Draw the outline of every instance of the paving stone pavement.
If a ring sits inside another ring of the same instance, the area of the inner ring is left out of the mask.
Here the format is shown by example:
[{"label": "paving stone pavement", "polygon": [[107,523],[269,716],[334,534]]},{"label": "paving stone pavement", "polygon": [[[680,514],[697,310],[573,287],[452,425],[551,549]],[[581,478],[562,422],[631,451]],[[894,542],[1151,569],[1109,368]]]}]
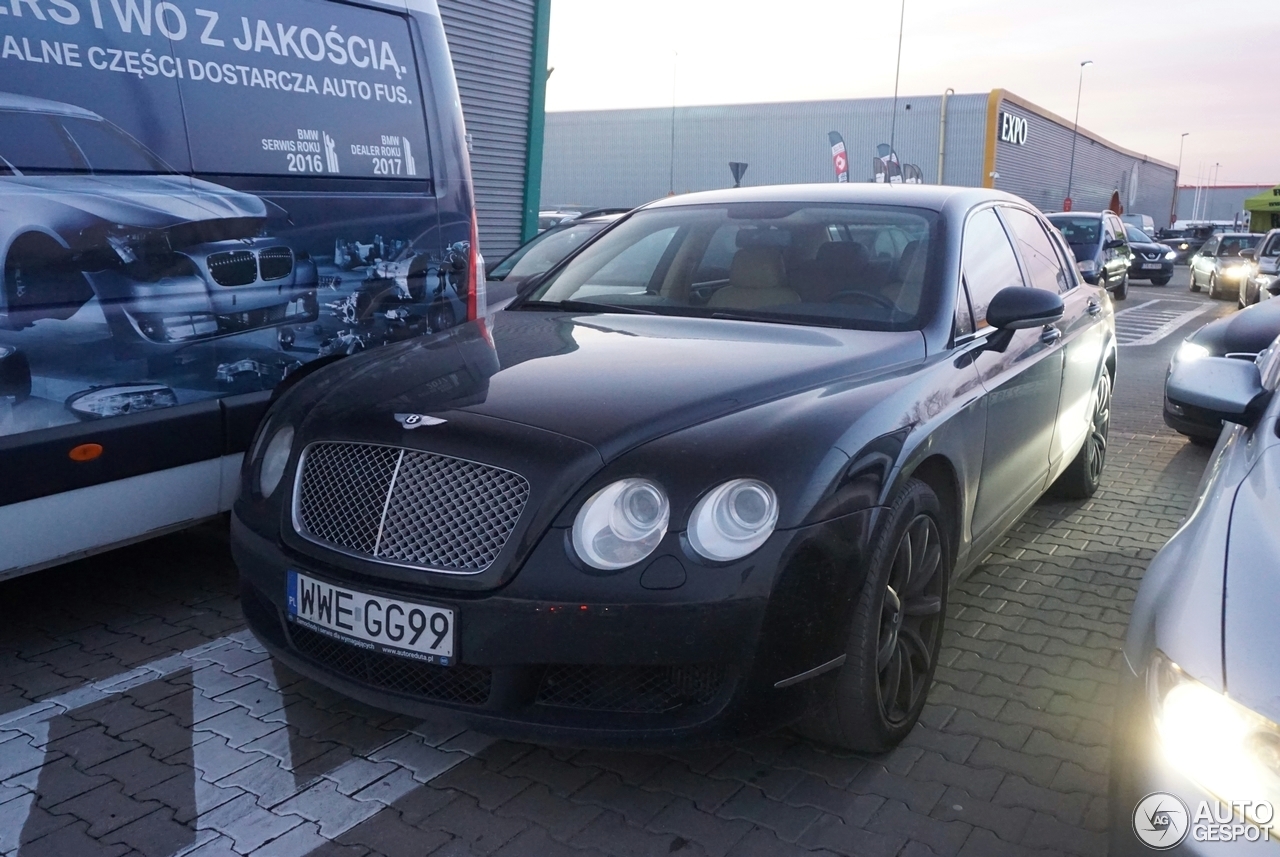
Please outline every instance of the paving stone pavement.
[{"label": "paving stone pavement", "polygon": [[906,857],[1105,854],[1105,798],[1111,712],[1120,645],[1134,593],[1149,560],[1180,524],[1208,455],[1165,429],[1154,408],[1168,355],[1180,335],[1160,344],[1123,351],[1107,472],[1099,495],[1085,503],[1041,502],[953,593],[937,681],[921,723],[901,747],[884,756],[862,757],[816,745],[785,731],[728,746],[648,753],[547,748],[491,739],[444,719],[420,722],[362,706],[275,666],[242,627],[224,526],[211,525],[0,585],[0,852],[4,857],[145,855],[149,857],[349,857],[639,855]]}]

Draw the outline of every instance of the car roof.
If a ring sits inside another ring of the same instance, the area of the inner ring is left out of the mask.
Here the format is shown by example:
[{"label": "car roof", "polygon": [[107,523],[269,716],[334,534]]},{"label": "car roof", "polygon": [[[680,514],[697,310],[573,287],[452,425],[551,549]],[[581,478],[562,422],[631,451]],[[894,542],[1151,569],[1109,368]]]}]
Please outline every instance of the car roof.
[{"label": "car roof", "polygon": [[1050,213],[1045,216],[1050,217],[1093,217],[1100,218],[1107,214],[1115,214],[1111,212],[1073,211],[1069,212],[1060,211]]},{"label": "car roof", "polygon": [[906,206],[938,210],[952,206],[967,208],[982,202],[996,200],[1030,206],[1024,199],[998,190],[937,185],[912,185],[872,183],[868,182],[776,185],[697,192],[667,197],[650,203],[642,208],[649,209],[698,205],[720,205],[744,202],[834,203],[857,203]]},{"label": "car roof", "polygon": [[0,110],[5,110],[70,116],[98,120],[103,120],[100,115],[89,110],[73,105],[61,102],[0,91]]}]

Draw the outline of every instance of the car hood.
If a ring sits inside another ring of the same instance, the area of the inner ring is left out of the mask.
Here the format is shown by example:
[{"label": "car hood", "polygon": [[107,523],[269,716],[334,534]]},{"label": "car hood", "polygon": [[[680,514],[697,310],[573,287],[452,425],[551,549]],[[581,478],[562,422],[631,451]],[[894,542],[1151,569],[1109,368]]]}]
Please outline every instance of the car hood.
[{"label": "car hood", "polygon": [[[305,433],[310,439],[351,434],[352,426],[360,424],[396,429],[397,414],[421,414],[451,421],[479,417],[529,427],[590,444],[605,461],[656,437],[828,383],[876,378],[925,359],[924,339],[919,332],[867,332],[724,320],[612,314],[576,314],[530,310],[498,312],[488,324],[493,342],[489,359],[479,353],[491,347],[474,332],[483,322],[466,325],[441,337],[431,337],[343,361],[346,370],[326,380],[327,391],[309,409]],[[465,384],[447,380],[461,363],[488,368],[467,373]],[[444,343],[473,353],[462,361]]]},{"label": "car hood", "polygon": [[52,175],[48,176],[11,176],[0,179],[0,192],[24,189],[28,192],[47,195],[59,203],[85,212],[104,221],[143,228],[164,228],[187,222],[228,218],[264,218],[267,214],[266,204],[256,196],[236,191],[205,181],[177,175]]},{"label": "car hood", "polygon": [[1135,252],[1159,253],[1163,254],[1172,250],[1173,248],[1161,243],[1149,242],[1139,242],[1137,243],[1131,242],[1129,246]]},{"label": "car hood", "polygon": [[1223,623],[1224,664],[1227,690],[1233,698],[1275,722],[1280,722],[1280,621],[1280,568],[1274,560],[1280,553],[1280,528],[1275,527],[1275,510],[1280,496],[1280,443],[1271,424],[1258,430],[1271,445],[1261,454],[1238,490],[1233,508],[1227,563]]},{"label": "car hood", "polygon": [[1264,301],[1207,324],[1188,338],[1190,342],[1206,347],[1213,356],[1222,356],[1229,353],[1256,353],[1265,349],[1280,333],[1280,301]]}]

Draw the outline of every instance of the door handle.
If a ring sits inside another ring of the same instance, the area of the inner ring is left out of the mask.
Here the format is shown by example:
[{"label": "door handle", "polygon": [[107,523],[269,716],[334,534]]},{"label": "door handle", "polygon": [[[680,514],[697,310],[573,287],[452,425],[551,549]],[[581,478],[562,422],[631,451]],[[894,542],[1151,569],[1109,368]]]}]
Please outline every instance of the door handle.
[{"label": "door handle", "polygon": [[1102,306],[1097,300],[1090,300],[1087,304],[1087,311],[1089,315],[1096,316],[1102,312]]},{"label": "door handle", "polygon": [[1040,340],[1043,344],[1050,345],[1056,344],[1060,340],[1062,336],[1061,330],[1053,326],[1046,326],[1041,332]]}]

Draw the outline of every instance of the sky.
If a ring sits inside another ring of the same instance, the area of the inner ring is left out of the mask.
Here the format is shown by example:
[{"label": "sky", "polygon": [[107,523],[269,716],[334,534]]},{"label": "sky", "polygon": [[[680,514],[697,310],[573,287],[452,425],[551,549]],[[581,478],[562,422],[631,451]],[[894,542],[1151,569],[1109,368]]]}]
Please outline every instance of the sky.
[{"label": "sky", "polygon": [[[1075,111],[1081,61],[1088,60],[1080,100],[1080,126],[1126,148],[1176,165],[1182,132],[1189,132],[1182,158],[1183,184],[1208,183],[1216,168],[1216,184],[1278,184],[1280,176],[1280,0],[1229,0],[1207,4],[1200,0],[906,0],[899,91],[904,96],[984,92],[1001,87],[1070,120]],[[671,106],[696,105],[835,99],[893,95],[900,0],[784,0],[552,0],[547,110],[554,111]]]}]

